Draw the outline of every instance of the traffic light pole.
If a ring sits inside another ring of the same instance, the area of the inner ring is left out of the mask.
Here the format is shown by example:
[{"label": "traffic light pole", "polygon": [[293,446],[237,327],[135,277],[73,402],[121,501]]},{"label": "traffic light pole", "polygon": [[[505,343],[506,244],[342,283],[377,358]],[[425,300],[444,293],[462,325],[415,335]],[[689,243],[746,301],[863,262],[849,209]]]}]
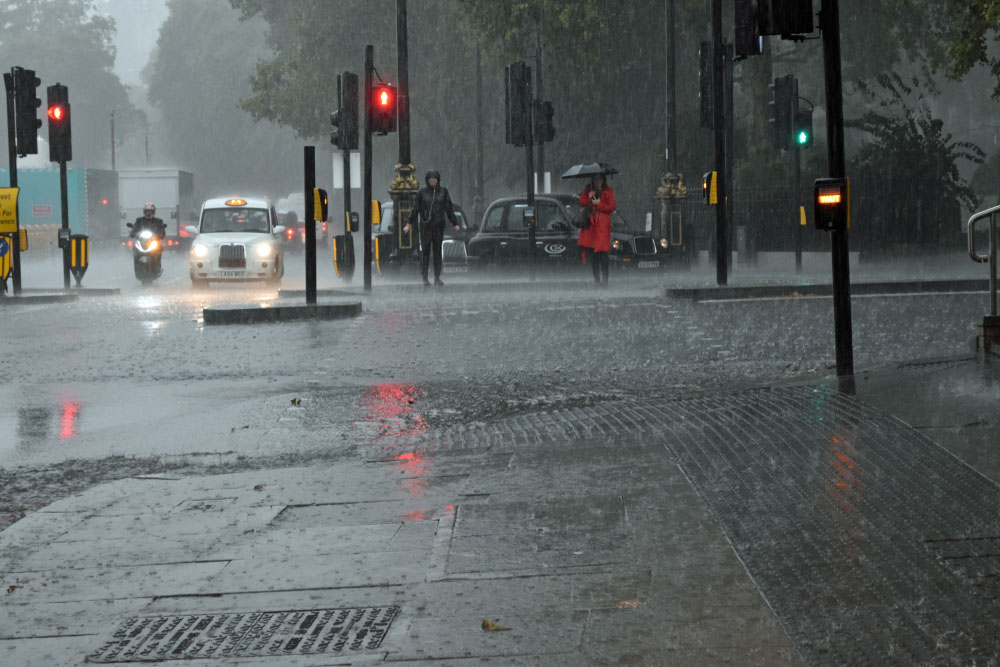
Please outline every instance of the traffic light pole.
[{"label": "traffic light pole", "polygon": [[[347,137],[343,136],[345,145],[341,149],[343,174],[344,196],[345,246],[353,249],[353,238],[350,224],[351,198],[350,150],[347,146]],[[345,118],[344,107],[344,100],[342,76],[338,74],[337,81],[337,89],[338,107],[341,119]]]},{"label": "traffic light pole", "polygon": [[801,153],[801,147],[796,140],[793,144],[794,158],[794,199],[796,206],[795,210],[794,223],[797,229],[795,240],[795,264],[797,273],[802,273],[803,231],[801,221]]},{"label": "traffic light pole", "polygon": [[[12,73],[4,73],[4,78],[7,97],[7,116],[8,138],[9,169],[10,187],[14,188],[18,187],[16,136],[15,131],[15,97],[13,77]],[[18,296],[21,292],[20,242],[19,225],[19,214],[18,217],[18,225],[11,244],[13,253],[11,270],[13,294]]]},{"label": "traffic light pole", "polygon": [[69,240],[69,234],[70,228],[69,224],[68,207],[67,165],[65,160],[60,160],[59,164],[60,176],[61,224],[61,229],[67,232],[65,236],[66,242],[63,248],[63,271],[64,289],[70,289],[70,268],[71,258],[70,254],[71,250]]},{"label": "traffic light pole", "polygon": [[724,57],[722,31],[722,0],[712,0],[713,65],[712,69],[714,137],[715,143],[715,166],[718,182],[718,204],[716,208],[716,254],[717,284],[724,287],[728,282],[729,240],[728,225],[726,169],[726,137],[724,111]]},{"label": "traffic light pole", "polygon": [[314,198],[315,180],[315,146],[304,146],[304,184],[305,206],[305,289],[307,305],[315,305],[317,300],[316,287],[316,244]]},{"label": "traffic light pole", "polygon": [[[827,131],[829,174],[832,178],[846,178],[846,160],[845,151],[839,15],[839,0],[822,0],[820,19],[822,31],[827,109]],[[848,233],[846,227],[830,232],[832,245],[832,266],[837,374],[841,381],[841,391],[854,394],[853,367],[853,353]]]},{"label": "traffic light pole", "polygon": [[374,60],[374,45],[367,45],[365,53],[364,110],[365,129],[364,134],[364,173],[363,177],[364,221],[362,230],[364,247],[363,258],[364,291],[370,292],[372,288],[372,246],[371,241],[372,219],[371,203],[372,197],[372,130],[371,126],[372,114],[372,91]]}]

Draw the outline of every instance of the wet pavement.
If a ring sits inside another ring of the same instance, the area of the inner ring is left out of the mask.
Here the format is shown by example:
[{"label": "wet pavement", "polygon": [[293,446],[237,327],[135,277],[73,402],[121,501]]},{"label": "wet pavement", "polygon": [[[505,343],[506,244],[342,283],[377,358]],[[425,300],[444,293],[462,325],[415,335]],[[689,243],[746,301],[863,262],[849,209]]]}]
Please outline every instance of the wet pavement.
[{"label": "wet pavement", "polygon": [[198,292],[175,285],[56,305],[26,306],[0,326],[14,352],[0,362],[0,516],[0,664],[52,666],[181,659],[192,665],[469,664],[760,664],[990,664],[1000,654],[997,607],[1000,410],[995,357],[972,351],[971,341],[986,300],[979,294],[873,296],[855,300],[856,397],[836,392],[829,303],[816,299],[704,303],[662,297],[666,278],[621,280],[606,292],[512,284],[501,290],[385,290],[365,299],[363,316],[351,321],[206,328],[197,315],[205,305],[274,300],[275,292],[243,287]]}]

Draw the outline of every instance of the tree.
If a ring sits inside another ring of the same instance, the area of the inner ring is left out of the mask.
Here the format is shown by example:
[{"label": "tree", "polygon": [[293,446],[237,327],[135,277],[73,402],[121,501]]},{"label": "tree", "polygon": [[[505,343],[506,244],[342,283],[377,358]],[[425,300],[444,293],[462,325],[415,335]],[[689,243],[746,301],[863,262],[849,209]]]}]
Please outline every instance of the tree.
[{"label": "tree", "polygon": [[937,27],[937,34],[944,38],[947,48],[948,72],[952,77],[961,78],[978,65],[988,66],[997,81],[993,93],[994,98],[1000,98],[1000,58],[995,49],[990,49],[989,36],[995,41],[1000,31],[1000,0],[947,0],[943,7],[937,7],[932,23]]},{"label": "tree", "polygon": [[[959,162],[964,160],[974,164],[982,164],[985,153],[971,142],[957,141],[945,131],[943,122],[931,115],[925,96],[919,90],[919,81],[906,82],[897,74],[886,74],[878,78],[877,85],[868,91],[877,101],[880,110],[867,112],[846,124],[866,133],[872,138],[859,149],[850,166],[868,193],[874,193],[870,208],[865,216],[869,242],[876,242],[881,248],[903,245],[921,245],[932,249],[955,242],[960,230],[960,206],[972,211],[978,204],[976,195],[959,174]],[[878,230],[878,238],[872,238],[872,230]]]},{"label": "tree", "polygon": [[301,185],[298,168],[300,164],[293,133],[268,122],[256,123],[249,113],[240,108],[240,100],[249,93],[249,81],[257,61],[270,54],[265,41],[266,26],[261,20],[240,22],[238,13],[224,0],[168,0],[169,14],[160,31],[156,49],[144,74],[149,90],[149,100],[162,114],[157,130],[173,164],[195,171],[200,194],[207,196],[233,189],[271,195],[285,194]]},{"label": "tree", "polygon": [[[0,5],[0,25],[4,26],[3,38],[0,42],[0,60],[11,65],[18,65],[34,70],[42,82],[39,88],[39,97],[45,105],[45,88],[57,82],[68,86],[72,108],[74,166],[110,167],[110,113],[114,110],[119,141],[144,126],[145,118],[128,100],[128,91],[113,72],[115,53],[112,43],[115,27],[113,20],[96,12],[93,0],[11,0]],[[44,123],[39,133],[44,137],[47,133]],[[45,111],[40,110],[39,119]]]}]

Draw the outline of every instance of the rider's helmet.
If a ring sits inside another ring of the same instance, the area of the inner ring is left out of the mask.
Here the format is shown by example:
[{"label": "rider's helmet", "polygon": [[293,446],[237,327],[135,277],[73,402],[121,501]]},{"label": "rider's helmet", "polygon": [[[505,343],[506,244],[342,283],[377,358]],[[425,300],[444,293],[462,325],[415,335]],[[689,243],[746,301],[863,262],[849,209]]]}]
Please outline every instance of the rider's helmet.
[{"label": "rider's helmet", "polygon": [[144,206],[143,211],[144,216],[151,216],[155,215],[156,209],[155,205],[151,202],[147,202]]}]

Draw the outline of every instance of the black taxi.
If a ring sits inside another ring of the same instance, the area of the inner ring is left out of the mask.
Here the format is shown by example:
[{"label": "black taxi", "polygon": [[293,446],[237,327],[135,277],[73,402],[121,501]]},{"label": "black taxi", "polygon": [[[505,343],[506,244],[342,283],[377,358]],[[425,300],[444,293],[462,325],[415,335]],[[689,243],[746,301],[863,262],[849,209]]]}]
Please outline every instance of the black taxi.
[{"label": "black taxi", "polygon": [[[485,213],[478,231],[468,243],[468,255],[483,266],[520,264],[530,260],[528,228],[525,215],[528,206],[526,197],[508,197],[493,201]],[[536,195],[534,204],[536,224],[534,256],[538,262],[547,265],[579,265],[582,261],[580,248],[577,243],[579,232],[572,224],[572,218],[579,208],[577,195],[566,193]],[[612,214],[612,245],[609,258],[613,267],[625,269],[657,269],[666,266],[667,244],[658,242],[651,236],[632,232],[621,215],[615,210]]]}]

